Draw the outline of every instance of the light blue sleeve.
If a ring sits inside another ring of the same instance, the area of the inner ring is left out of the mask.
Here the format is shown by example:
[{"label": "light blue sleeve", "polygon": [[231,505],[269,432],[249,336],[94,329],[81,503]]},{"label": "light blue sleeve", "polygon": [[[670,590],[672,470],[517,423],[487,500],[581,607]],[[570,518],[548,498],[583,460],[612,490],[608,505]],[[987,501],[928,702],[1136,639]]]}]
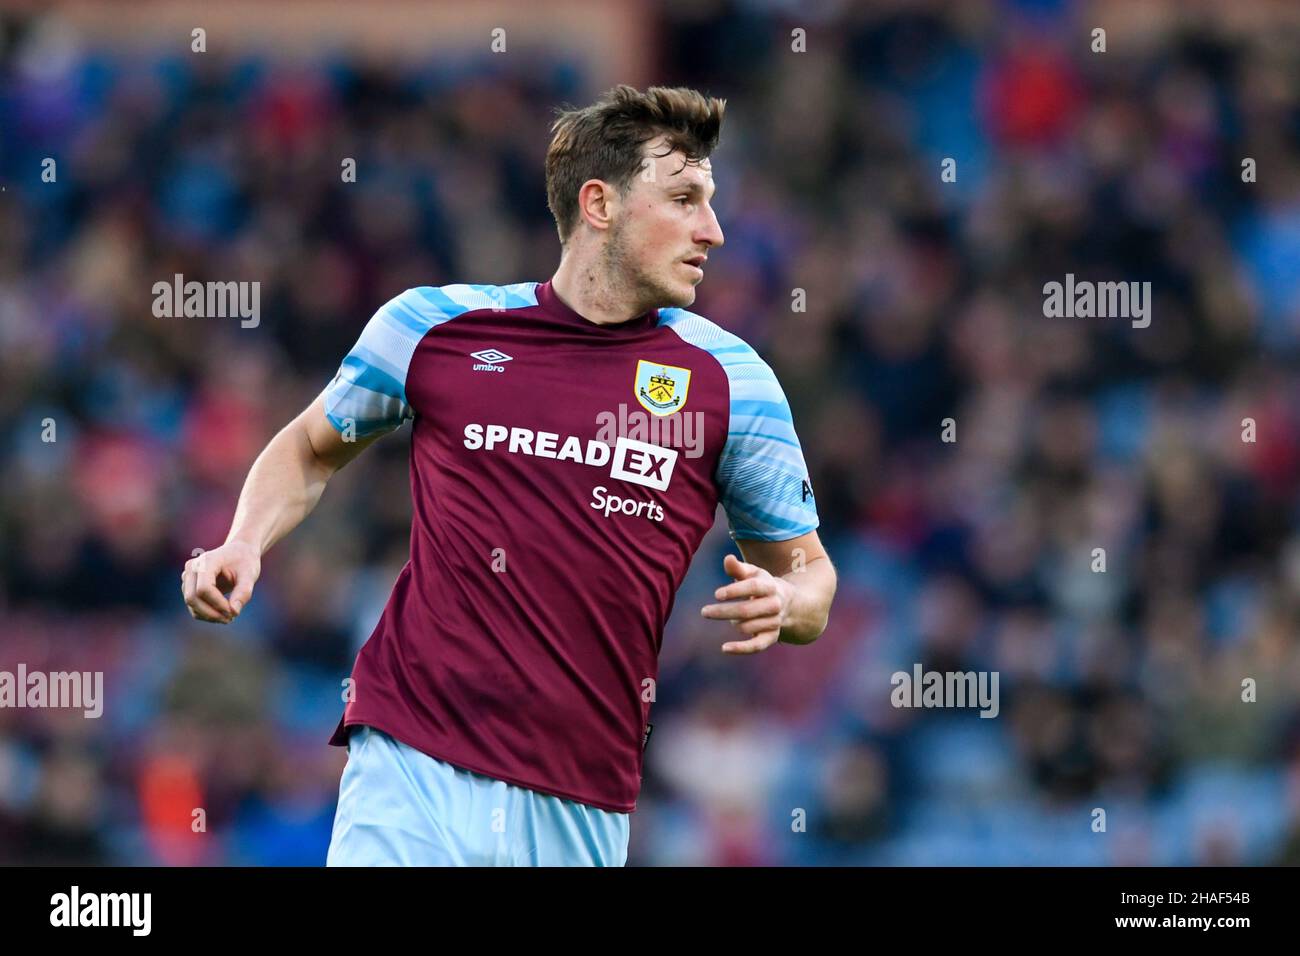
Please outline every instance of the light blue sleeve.
[{"label": "light blue sleeve", "polygon": [[753,359],[727,365],[731,389],[731,411],[728,435],[717,469],[717,478],[733,538],[772,541],[789,540],[817,529],[819,522],[806,465],[786,398],[771,368],[746,346]]},{"label": "light blue sleeve", "polygon": [[745,341],[691,312],[661,309],[661,321],[687,340],[712,354],[725,370],[731,391],[728,433],[716,472],[721,502],[727,515],[732,539],[783,541],[811,532],[820,525],[806,466],[788,402],[772,370]]},{"label": "light blue sleeve", "polygon": [[416,415],[405,394],[408,369],[419,342],[433,328],[468,311],[517,308],[536,303],[535,282],[507,286],[457,285],[411,288],[390,300],[373,314],[325,392],[325,411],[330,422],[342,433],[350,422],[357,438],[392,431]]}]

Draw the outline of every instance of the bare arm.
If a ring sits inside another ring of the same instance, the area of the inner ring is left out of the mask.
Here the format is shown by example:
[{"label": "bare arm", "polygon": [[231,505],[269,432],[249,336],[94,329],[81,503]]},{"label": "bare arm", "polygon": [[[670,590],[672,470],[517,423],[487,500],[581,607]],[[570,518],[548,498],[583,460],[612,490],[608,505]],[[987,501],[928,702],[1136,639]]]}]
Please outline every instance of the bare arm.
[{"label": "bare arm", "polygon": [[227,541],[242,541],[256,548],[260,557],[305,519],[318,502],[328,481],[334,473],[376,440],[377,436],[347,442],[325,417],[323,395],[318,397],[271,440],[253,464],[242,490]]},{"label": "bare arm", "polygon": [[326,419],[323,392],[267,444],[252,466],[243,486],[230,531],[223,546],[188,560],[182,575],[183,594],[191,615],[199,620],[230,624],[247,602],[260,571],[261,557],[279,540],[299,525],[314,508],[331,476],[376,440],[380,434],[349,441]]}]

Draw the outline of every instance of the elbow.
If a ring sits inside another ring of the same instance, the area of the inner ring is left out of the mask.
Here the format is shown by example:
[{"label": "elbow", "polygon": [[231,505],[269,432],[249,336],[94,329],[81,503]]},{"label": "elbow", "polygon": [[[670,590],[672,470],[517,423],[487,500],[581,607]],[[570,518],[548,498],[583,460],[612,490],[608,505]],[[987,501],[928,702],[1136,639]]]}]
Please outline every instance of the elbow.
[{"label": "elbow", "polygon": [[794,642],[802,644],[811,644],[823,634],[828,625],[830,611],[837,587],[837,576],[833,567],[827,560],[827,567],[828,575],[823,596],[817,603],[807,623]]},{"label": "elbow", "polygon": [[809,644],[814,642],[824,633],[829,621],[829,607],[813,624],[808,631],[806,638],[800,643]]},{"label": "elbow", "polygon": [[780,640],[784,643],[799,645],[807,645],[813,643],[824,633],[829,621],[829,602],[824,609],[817,615],[800,623],[800,625],[792,628],[788,627],[781,632]]}]

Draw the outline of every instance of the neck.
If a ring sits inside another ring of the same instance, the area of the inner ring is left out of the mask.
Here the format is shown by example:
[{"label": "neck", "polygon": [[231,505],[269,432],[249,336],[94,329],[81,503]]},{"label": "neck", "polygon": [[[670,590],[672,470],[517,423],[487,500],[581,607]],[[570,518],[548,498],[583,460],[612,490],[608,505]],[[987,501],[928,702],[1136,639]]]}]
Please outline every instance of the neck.
[{"label": "neck", "polygon": [[599,325],[621,323],[637,317],[647,311],[633,303],[609,280],[607,271],[598,269],[590,261],[583,262],[573,255],[562,257],[559,267],[551,279],[551,287],[560,300],[587,320]]}]

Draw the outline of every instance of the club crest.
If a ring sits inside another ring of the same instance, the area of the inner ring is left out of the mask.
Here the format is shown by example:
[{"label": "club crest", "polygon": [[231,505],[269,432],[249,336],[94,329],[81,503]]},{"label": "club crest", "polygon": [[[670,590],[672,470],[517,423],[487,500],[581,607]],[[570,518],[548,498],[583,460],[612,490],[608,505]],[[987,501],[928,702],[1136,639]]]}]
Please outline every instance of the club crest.
[{"label": "club crest", "polygon": [[643,360],[638,360],[634,384],[634,394],[640,405],[656,416],[669,416],[683,409],[686,404],[691,374],[690,369]]}]

